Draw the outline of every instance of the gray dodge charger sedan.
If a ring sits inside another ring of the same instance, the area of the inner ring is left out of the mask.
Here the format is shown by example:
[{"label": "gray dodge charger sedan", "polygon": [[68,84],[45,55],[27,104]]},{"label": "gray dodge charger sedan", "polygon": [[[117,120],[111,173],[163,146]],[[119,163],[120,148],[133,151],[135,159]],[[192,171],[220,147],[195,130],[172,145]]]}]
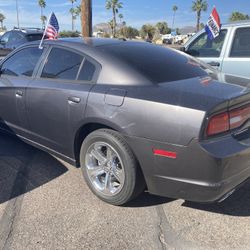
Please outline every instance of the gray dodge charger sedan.
[{"label": "gray dodge charger sedan", "polygon": [[134,198],[146,188],[150,193],[154,194],[200,202],[211,202],[225,199],[250,176],[250,103],[249,80],[228,75],[217,74],[212,68],[181,52],[146,43],[118,40],[89,38],[88,39],[45,41],[42,49],[38,49],[38,43],[27,44],[14,51],[0,63],[0,129],[15,135],[30,144],[54,155],[76,166],[80,166],[88,186],[102,200],[115,205],[121,205]]}]

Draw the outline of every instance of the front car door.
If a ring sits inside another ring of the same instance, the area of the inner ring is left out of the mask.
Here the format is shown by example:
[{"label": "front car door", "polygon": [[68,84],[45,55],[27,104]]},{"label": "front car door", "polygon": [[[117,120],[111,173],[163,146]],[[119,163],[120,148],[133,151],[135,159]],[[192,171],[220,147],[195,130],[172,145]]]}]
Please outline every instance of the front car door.
[{"label": "front car door", "polygon": [[7,130],[14,133],[18,135],[25,136],[28,125],[26,113],[25,97],[26,93],[26,87],[32,80],[33,73],[35,69],[38,65],[39,60],[43,52],[42,50],[38,49],[38,47],[27,47],[18,51],[10,57],[5,59],[1,64],[0,69],[1,69],[0,82],[0,128]]},{"label": "front car door", "polygon": [[30,139],[62,155],[72,159],[74,158],[72,145],[74,144],[74,137],[77,128],[83,120],[86,105],[89,93],[95,82],[98,72],[100,66],[91,59],[77,51],[71,50],[61,47],[52,47],[47,56],[44,63],[41,67],[39,75],[35,81],[30,82],[27,91],[27,109],[31,128],[30,133]]},{"label": "front car door", "polygon": [[221,68],[225,51],[226,47],[226,42],[228,34],[228,30],[226,29],[222,29],[219,36],[212,40],[209,39],[207,33],[205,32],[202,33],[188,44],[185,49],[185,52],[193,56],[198,58],[203,61],[209,64],[215,68],[219,70],[221,70]]},{"label": "front car door", "polygon": [[223,72],[229,74],[247,77],[250,78],[250,27],[235,27],[233,31],[232,36],[231,42],[228,47],[230,49],[228,49],[223,62],[222,69]]}]

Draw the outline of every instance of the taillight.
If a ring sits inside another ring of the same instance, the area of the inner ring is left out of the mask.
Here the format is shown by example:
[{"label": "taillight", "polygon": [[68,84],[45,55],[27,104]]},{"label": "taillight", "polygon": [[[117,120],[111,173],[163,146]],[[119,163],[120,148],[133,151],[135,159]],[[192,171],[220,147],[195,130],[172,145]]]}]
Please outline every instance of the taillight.
[{"label": "taillight", "polygon": [[234,129],[239,127],[245,123],[250,117],[250,105],[243,107],[230,111],[230,129]]},{"label": "taillight", "polygon": [[206,132],[207,136],[210,136],[218,134],[227,132],[234,129],[238,128],[244,124],[249,118],[250,120],[250,105],[248,105],[226,112],[225,112],[212,116],[209,120]]},{"label": "taillight", "polygon": [[219,114],[211,117],[208,124],[207,131],[207,135],[209,136],[221,133],[226,132],[230,129],[229,124],[229,116],[228,112],[224,112],[226,113]]}]

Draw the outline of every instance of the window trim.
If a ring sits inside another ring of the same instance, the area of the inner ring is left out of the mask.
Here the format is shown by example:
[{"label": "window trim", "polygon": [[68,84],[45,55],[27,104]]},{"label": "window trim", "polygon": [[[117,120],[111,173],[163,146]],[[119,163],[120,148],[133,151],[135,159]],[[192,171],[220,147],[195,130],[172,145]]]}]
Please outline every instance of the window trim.
[{"label": "window trim", "polygon": [[[18,78],[23,77],[21,78],[35,79],[37,74],[37,72],[39,68],[44,55],[46,53],[48,46],[43,46],[43,51],[33,71],[33,72],[32,76],[24,76],[26,75],[15,76],[7,75],[3,74],[2,76],[9,77],[13,77]],[[38,46],[36,45],[26,45],[25,47],[21,47],[17,49],[12,52],[0,62],[0,69],[1,69],[3,64],[18,53],[23,50],[30,48],[38,48]]]},{"label": "window trim", "polygon": [[[70,48],[65,46],[57,45],[50,45],[45,56],[43,61],[40,66],[38,70],[37,76],[36,78],[41,80],[50,81],[54,80],[53,81],[62,83],[69,82],[75,84],[96,84],[97,81],[100,74],[101,68],[102,68],[100,64],[95,60],[93,58],[78,50]],[[51,51],[54,47],[55,48],[66,50],[80,55],[84,58],[83,59],[80,66],[76,76],[78,77],[82,68],[84,64],[85,60],[88,60],[95,65],[96,69],[92,79],[91,81],[78,80],[62,79],[49,78],[41,77],[43,69],[44,69],[46,62],[49,56]]]},{"label": "window trim", "polygon": [[250,31],[250,27],[248,26],[243,26],[239,27],[235,27],[232,40],[231,41],[230,51],[229,49],[228,53],[228,58],[234,59],[238,58],[239,59],[249,59],[250,57],[250,56],[248,57],[231,56],[232,51],[236,35],[237,30],[242,29],[249,29]]},{"label": "window trim", "polygon": [[[223,45],[221,49],[220,55],[217,57],[212,56],[208,57],[196,56],[194,57],[201,58],[222,58],[223,53],[224,54],[226,43],[227,38],[229,34],[229,32],[228,28],[223,28],[222,27],[221,32],[224,31],[226,31],[225,37]],[[195,41],[197,41],[198,38],[203,35],[207,33],[206,32],[204,29],[203,32],[202,32],[198,35],[191,41],[190,42],[187,47],[186,51],[188,51]]]}]

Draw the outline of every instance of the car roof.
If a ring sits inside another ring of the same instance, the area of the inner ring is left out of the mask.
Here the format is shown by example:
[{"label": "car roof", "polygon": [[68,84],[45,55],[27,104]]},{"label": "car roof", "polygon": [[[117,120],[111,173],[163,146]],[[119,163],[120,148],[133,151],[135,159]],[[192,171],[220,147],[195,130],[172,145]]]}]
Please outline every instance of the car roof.
[{"label": "car roof", "polygon": [[30,27],[26,28],[19,28],[13,27],[15,28],[9,31],[12,31],[21,32],[25,34],[40,34],[44,32],[44,30],[40,28],[28,28]]},{"label": "car roof", "polygon": [[237,21],[223,24],[222,27],[230,27],[245,26],[250,26],[250,20],[245,20],[241,21]]}]

